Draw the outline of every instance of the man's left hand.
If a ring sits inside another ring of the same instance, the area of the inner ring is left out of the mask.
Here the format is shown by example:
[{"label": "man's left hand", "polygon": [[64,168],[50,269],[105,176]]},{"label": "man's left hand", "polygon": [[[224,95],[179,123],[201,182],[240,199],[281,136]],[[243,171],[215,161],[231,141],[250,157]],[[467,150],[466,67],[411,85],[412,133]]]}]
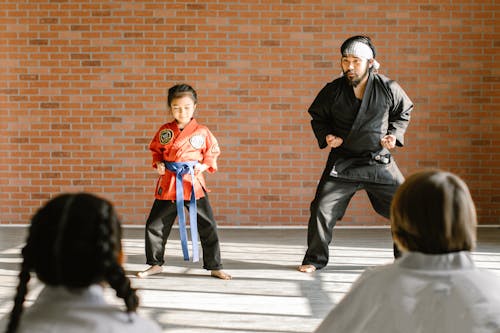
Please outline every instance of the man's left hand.
[{"label": "man's left hand", "polygon": [[381,146],[387,149],[393,149],[396,145],[396,137],[393,135],[385,135],[381,140]]}]

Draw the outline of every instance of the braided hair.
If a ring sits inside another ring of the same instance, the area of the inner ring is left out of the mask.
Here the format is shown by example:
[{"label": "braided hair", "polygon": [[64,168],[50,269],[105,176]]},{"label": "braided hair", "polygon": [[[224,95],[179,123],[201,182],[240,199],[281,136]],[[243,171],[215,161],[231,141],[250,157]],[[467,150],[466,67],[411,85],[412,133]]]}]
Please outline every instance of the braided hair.
[{"label": "braided hair", "polygon": [[130,281],[126,276],[120,261],[121,251],[121,224],[111,203],[103,199],[87,193],[78,193],[74,194],[62,194],[52,199],[33,216],[26,243],[22,251],[23,261],[19,275],[19,282],[14,300],[14,304],[6,332],[16,332],[23,309],[23,304],[28,290],[27,286],[30,279],[30,272],[34,271],[41,282],[51,286],[63,286],[70,289],[87,287],[93,284],[105,281],[116,291],[116,295],[124,300],[127,312],[135,312],[139,303],[136,290],[131,287]]}]

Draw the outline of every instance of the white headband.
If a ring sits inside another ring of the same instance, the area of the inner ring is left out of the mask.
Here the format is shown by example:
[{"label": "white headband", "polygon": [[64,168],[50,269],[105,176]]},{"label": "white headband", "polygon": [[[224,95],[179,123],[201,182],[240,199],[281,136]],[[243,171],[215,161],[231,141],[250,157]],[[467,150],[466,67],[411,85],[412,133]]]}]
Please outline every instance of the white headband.
[{"label": "white headband", "polygon": [[352,55],[356,57],[363,58],[368,60],[373,59],[373,65],[375,69],[379,69],[380,65],[374,58],[374,55],[372,50],[369,45],[366,44],[358,41],[354,41],[346,47],[342,54],[343,56]]}]

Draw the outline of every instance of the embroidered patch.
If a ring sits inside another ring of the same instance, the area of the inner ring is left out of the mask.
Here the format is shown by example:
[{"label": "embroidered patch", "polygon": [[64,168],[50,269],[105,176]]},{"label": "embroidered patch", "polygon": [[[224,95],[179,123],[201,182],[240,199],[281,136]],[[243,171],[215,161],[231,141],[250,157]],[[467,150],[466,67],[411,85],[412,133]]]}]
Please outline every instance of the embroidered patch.
[{"label": "embroidered patch", "polygon": [[193,135],[189,140],[189,141],[193,148],[198,149],[202,148],[205,142],[205,138],[201,135]]},{"label": "embroidered patch", "polygon": [[165,145],[169,143],[172,139],[174,135],[173,131],[170,129],[163,129],[159,134],[159,140],[162,145]]}]

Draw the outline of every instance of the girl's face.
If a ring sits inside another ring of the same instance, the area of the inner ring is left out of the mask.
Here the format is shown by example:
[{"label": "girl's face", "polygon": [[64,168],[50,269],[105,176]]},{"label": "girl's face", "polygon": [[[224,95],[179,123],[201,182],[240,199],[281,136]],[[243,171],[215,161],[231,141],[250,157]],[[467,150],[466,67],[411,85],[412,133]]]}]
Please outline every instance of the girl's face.
[{"label": "girl's face", "polygon": [[176,98],[171,101],[170,109],[174,118],[176,121],[180,129],[183,129],[190,121],[193,117],[194,112],[196,108],[196,105],[191,97],[187,96]]}]

